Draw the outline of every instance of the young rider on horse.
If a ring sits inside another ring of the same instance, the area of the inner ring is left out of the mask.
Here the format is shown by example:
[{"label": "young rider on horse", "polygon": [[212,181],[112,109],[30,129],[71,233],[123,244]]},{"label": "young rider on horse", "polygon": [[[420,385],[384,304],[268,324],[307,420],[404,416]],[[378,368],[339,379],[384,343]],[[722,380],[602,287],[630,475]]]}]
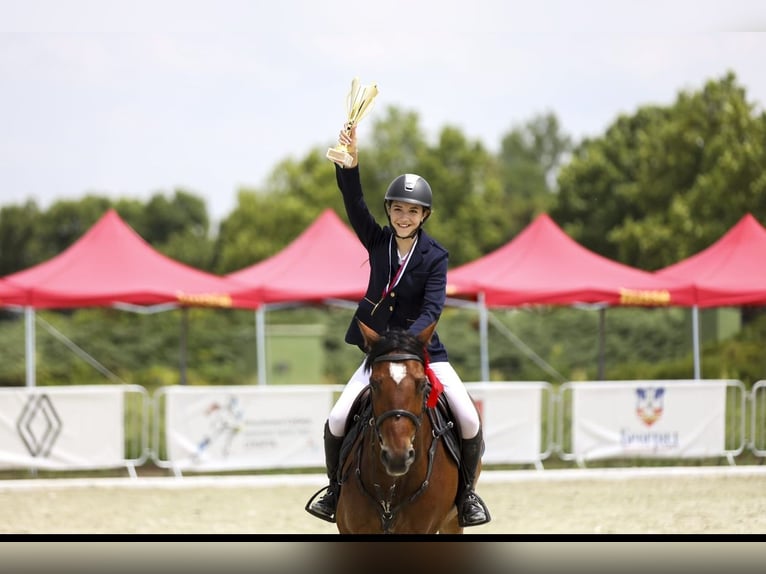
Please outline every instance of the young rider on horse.
[{"label": "young rider on horse", "polygon": [[[345,168],[336,164],[336,176],[350,223],[368,252],[371,271],[366,295],[360,302],[345,338],[346,342],[363,348],[363,339],[357,324],[357,319],[380,333],[394,327],[401,327],[416,335],[440,317],[445,302],[448,252],[421,228],[431,214],[432,192],[426,180],[414,174],[399,175],[388,187],[383,201],[390,226],[380,227],[370,212],[363,197],[358,162],[356,129],[340,131],[339,143],[346,145],[353,158],[352,166]],[[439,379],[462,435],[460,485],[457,501],[460,526],[473,526],[490,522],[489,511],[472,488],[484,447],[480,417],[462,381],[449,362],[446,350],[435,331],[427,348],[431,367]],[[310,513],[329,522],[334,522],[340,487],[337,477],[340,451],[349,412],[356,398],[369,383],[369,374],[365,370],[363,362],[350,379],[330,413],[324,429],[324,444],[327,472],[330,482],[324,495],[307,508]]]}]

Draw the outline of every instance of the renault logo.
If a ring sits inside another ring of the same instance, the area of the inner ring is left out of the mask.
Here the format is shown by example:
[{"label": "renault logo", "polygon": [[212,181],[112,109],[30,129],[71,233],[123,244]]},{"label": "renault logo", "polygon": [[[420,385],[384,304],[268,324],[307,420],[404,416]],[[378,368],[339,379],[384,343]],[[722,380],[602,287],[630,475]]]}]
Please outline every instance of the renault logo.
[{"label": "renault logo", "polygon": [[43,393],[38,395],[30,395],[16,425],[20,437],[31,456],[36,457],[40,456],[44,457],[48,456],[62,428],[62,423],[48,395]]}]

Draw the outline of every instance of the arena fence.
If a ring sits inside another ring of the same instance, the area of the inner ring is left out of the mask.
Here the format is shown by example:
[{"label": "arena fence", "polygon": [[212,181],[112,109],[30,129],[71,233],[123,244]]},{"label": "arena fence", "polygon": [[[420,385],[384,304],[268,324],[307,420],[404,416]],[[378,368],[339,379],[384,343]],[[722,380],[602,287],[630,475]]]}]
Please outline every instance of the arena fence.
[{"label": "arena fence", "polygon": [[740,381],[728,380],[635,380],[631,381],[590,381],[564,383],[559,390],[559,442],[558,455],[564,460],[575,460],[580,466],[588,461],[612,458],[644,458],[667,459],[725,457],[734,465],[734,458],[745,449],[746,390]]},{"label": "arena fence", "polygon": [[[322,468],[324,464],[322,433],[325,418],[343,387],[334,385],[213,386],[164,386],[149,397],[145,389],[137,385],[97,385],[89,386],[0,388],[0,469],[76,470],[126,467],[131,476],[147,460],[178,475],[183,473],[292,468]],[[469,382],[465,384],[482,414],[486,447],[483,460],[486,465],[531,464],[540,470],[551,455],[582,465],[603,459],[669,459],[726,457],[731,465],[747,447],[758,456],[766,455],[766,381],[759,381],[749,393],[740,381],[730,380],[571,381],[556,387],[544,381]]]},{"label": "arena fence", "polygon": [[752,386],[750,399],[751,403],[750,436],[750,442],[749,447],[752,452],[758,456],[766,457],[766,380],[760,380]]},{"label": "arena fence", "polygon": [[0,388],[0,469],[20,468],[54,470],[78,470],[125,467],[132,476],[136,476],[135,467],[144,464],[149,454],[147,423],[149,412],[150,399],[145,389],[138,385],[89,385],[85,386]]}]

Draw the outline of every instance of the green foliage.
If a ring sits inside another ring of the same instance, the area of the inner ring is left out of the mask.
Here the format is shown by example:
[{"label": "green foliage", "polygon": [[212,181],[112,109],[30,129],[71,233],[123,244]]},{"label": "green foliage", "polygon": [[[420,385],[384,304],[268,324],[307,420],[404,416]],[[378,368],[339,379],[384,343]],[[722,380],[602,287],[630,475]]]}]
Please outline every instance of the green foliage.
[{"label": "green foliage", "polygon": [[40,211],[35,201],[29,201],[22,205],[11,205],[0,208],[0,276],[29,267],[42,260],[43,256],[39,252],[39,244],[36,240],[36,223],[40,218]]},{"label": "green foliage", "polygon": [[709,81],[700,92],[681,92],[673,105],[668,107],[649,106],[641,108],[632,116],[623,115],[599,138],[584,141],[575,150],[572,160],[562,168],[559,178],[559,199],[551,214],[575,240],[603,255],[643,269],[658,269],[692,255],[713,243],[747,212],[762,220],[766,218],[766,113],[758,112],[755,105],[747,101],[744,89],[738,85],[734,74],[730,73],[717,81]]}]

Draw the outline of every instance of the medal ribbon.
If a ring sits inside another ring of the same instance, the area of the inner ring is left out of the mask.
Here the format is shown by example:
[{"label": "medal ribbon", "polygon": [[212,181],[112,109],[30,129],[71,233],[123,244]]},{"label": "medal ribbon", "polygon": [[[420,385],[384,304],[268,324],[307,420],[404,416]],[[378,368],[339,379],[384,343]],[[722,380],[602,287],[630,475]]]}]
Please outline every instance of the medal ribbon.
[{"label": "medal ribbon", "polygon": [[[417,243],[417,237],[416,237],[411,247],[393,278],[389,282],[383,292],[379,301],[372,310],[371,315],[376,311],[378,307],[398,284],[411,257]],[[393,238],[391,236],[389,246],[389,268],[392,269],[392,246]]]}]

